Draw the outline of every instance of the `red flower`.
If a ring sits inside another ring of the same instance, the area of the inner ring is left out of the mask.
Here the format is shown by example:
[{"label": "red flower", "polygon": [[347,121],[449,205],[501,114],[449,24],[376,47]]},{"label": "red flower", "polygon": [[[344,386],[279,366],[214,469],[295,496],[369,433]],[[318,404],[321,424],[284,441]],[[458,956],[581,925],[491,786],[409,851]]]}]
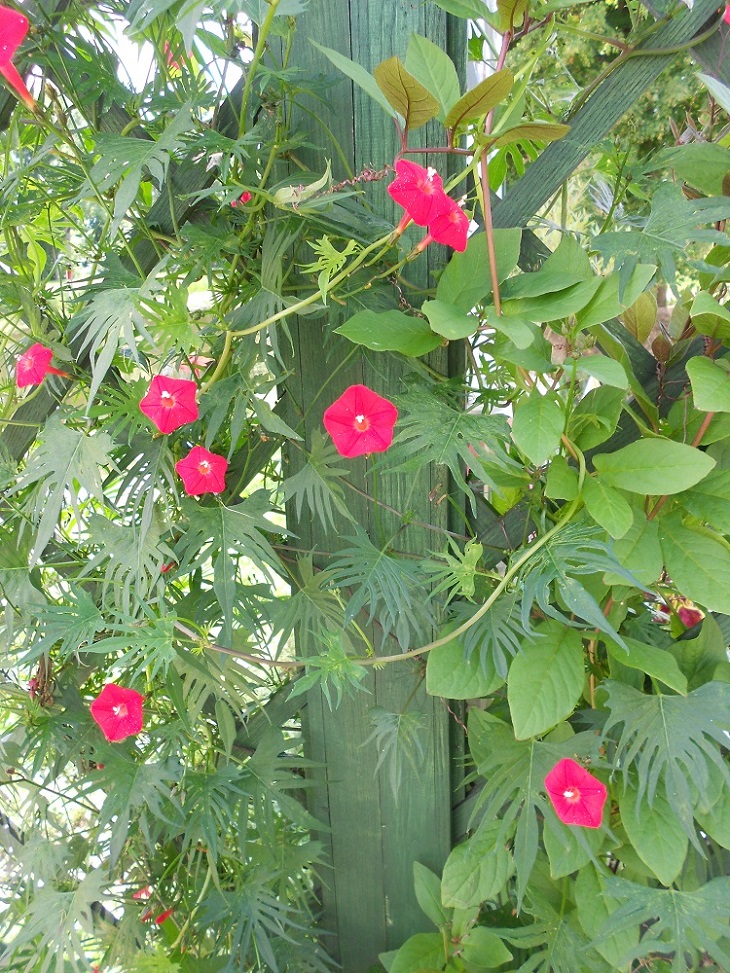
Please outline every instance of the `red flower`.
[{"label": "red flower", "polygon": [[566,758],[559,761],[547,775],[544,784],[558,818],[566,824],[598,829],[602,823],[603,808],[607,797],[607,787],[572,759]]},{"label": "red flower", "polygon": [[154,921],[157,925],[161,925],[164,921],[170,917],[174,911],[174,909],[170,908],[155,917]]},{"label": "red flower", "polygon": [[342,455],[350,458],[365,454],[385,451],[390,447],[393,437],[393,430],[398,414],[396,406],[391,402],[363,385],[352,385],[324,413],[323,422],[338,452]]},{"label": "red flower", "polygon": [[107,684],[99,695],[91,704],[90,711],[93,718],[100,727],[106,739],[112,742],[118,742],[141,731],[143,724],[143,696],[136,691],[113,684]]},{"label": "red flower", "polygon": [[698,609],[694,607],[689,607],[683,606],[678,609],[677,614],[682,623],[686,628],[690,628],[701,621],[704,617],[704,614]]},{"label": "red flower", "polygon": [[18,388],[41,384],[47,374],[53,374],[70,379],[70,375],[51,366],[50,362],[53,356],[53,351],[37,342],[19,357],[16,367],[16,384]]},{"label": "red flower", "polygon": [[248,191],[244,191],[241,195],[238,200],[233,200],[230,205],[235,209],[239,204],[244,205],[250,202],[252,198],[252,194]]},{"label": "red flower", "polygon": [[225,475],[229,462],[223,457],[213,453],[200,446],[192,447],[188,455],[176,463],[175,467],[176,471],[183,481],[185,490],[188,495],[195,496],[207,493],[221,493],[225,488]]},{"label": "red flower", "polygon": [[27,88],[24,81],[11,61],[18,48],[24,39],[29,29],[29,22],[27,18],[17,11],[6,7],[0,7],[0,73],[19,98],[25,102],[29,107],[34,108],[35,100]]},{"label": "red flower", "polygon": [[[163,51],[166,57],[168,68],[172,71],[180,71],[181,67],[180,62],[175,58],[177,57],[176,53],[172,48],[168,41],[164,41]],[[181,53],[180,57],[185,57]]]},{"label": "red flower", "polygon": [[152,888],[150,885],[146,885],[135,892],[132,897],[136,900],[145,900],[150,898],[152,894]]},{"label": "red flower", "polygon": [[196,401],[197,386],[193,380],[177,379],[159,375],[153,378],[146,394],[140,402],[140,410],[151,419],[154,424],[161,432],[166,434],[198,419],[198,409]]},{"label": "red flower", "polygon": [[440,211],[430,222],[428,226],[428,234],[418,246],[419,251],[433,241],[452,247],[456,251],[462,252],[466,249],[469,224],[469,219],[459,205],[449,197],[445,196],[445,205]]},{"label": "red flower", "polygon": [[167,573],[177,566],[177,561],[172,561],[162,565],[160,568],[160,573],[163,574]]},{"label": "red flower", "polygon": [[727,4],[723,16],[723,20],[726,24],[730,24],[730,4]]},{"label": "red flower", "polygon": [[395,164],[397,178],[386,188],[393,199],[405,209],[411,219],[420,226],[426,226],[441,210],[448,199],[443,190],[441,177],[432,169],[426,169],[405,159],[400,159]]}]

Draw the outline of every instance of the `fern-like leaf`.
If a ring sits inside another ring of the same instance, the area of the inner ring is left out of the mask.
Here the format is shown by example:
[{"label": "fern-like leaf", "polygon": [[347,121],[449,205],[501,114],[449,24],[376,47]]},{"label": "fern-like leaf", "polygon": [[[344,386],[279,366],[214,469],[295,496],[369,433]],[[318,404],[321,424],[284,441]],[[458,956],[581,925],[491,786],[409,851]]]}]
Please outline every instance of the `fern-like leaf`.
[{"label": "fern-like leaf", "polygon": [[348,538],[352,545],[340,552],[329,568],[332,585],[342,588],[353,588],[353,593],[348,603],[345,620],[348,625],[364,607],[369,606],[369,622],[375,618],[381,627],[383,642],[392,631],[403,649],[409,648],[413,637],[423,635],[434,621],[423,596],[424,580],[411,563],[375,547],[361,528],[357,525],[355,537]]},{"label": "fern-like leaf", "polygon": [[654,954],[665,955],[670,962],[673,973],[683,973],[687,969],[686,954],[689,950],[699,957],[706,953],[724,970],[730,969],[730,924],[728,920],[728,902],[730,898],[730,877],[719,877],[694,890],[658,889],[635,884],[617,877],[606,878],[607,892],[622,904],[611,914],[598,938],[606,939],[623,930],[641,926],[645,933],[637,946],[623,958],[622,967],[631,961]]},{"label": "fern-like leaf", "polygon": [[335,530],[334,508],[349,521],[353,519],[344,502],[342,487],[338,481],[349,472],[345,467],[338,465],[338,454],[332,442],[328,440],[316,429],[312,435],[311,451],[306,464],[298,473],[284,480],[282,487],[285,501],[295,500],[297,522],[301,519],[303,505],[305,501],[310,512],[318,518],[321,524],[330,526]]},{"label": "fern-like leaf", "polygon": [[376,773],[387,760],[388,766],[388,779],[396,805],[403,774],[404,763],[408,762],[416,774],[422,766],[424,759],[424,750],[420,735],[425,727],[425,714],[417,711],[407,711],[403,713],[394,713],[377,706],[371,709],[369,715],[374,730],[363,742],[362,747],[374,742],[379,754],[376,769]]},{"label": "fern-like leaf", "polygon": [[466,470],[470,468],[480,480],[500,492],[491,475],[483,447],[490,449],[489,463],[508,464],[503,444],[509,439],[509,428],[505,418],[465,412],[434,396],[432,392],[422,389],[414,389],[396,398],[401,415],[397,440],[388,452],[386,469],[413,471],[430,462],[448,467],[455,482],[469,498],[473,511],[475,507],[474,497],[465,479]]},{"label": "fern-like leaf", "polygon": [[691,839],[697,841],[693,822],[694,803],[688,781],[692,780],[698,792],[705,792],[710,784],[711,765],[715,766],[723,776],[726,786],[730,786],[730,774],[721,750],[727,746],[730,727],[730,685],[720,681],[707,682],[685,696],[647,695],[625,684],[610,680],[604,684],[608,697],[608,716],[604,729],[606,737],[620,724],[624,726],[618,740],[616,757],[626,774],[635,767],[637,786],[637,802],[645,794],[650,805],[659,782],[663,779],[668,801]]},{"label": "fern-like leaf", "polygon": [[102,481],[105,467],[111,465],[110,456],[113,444],[111,437],[103,432],[88,435],[65,424],[61,415],[56,413],[46,423],[38,447],[31,453],[26,466],[11,494],[19,493],[33,487],[29,500],[23,505],[26,512],[38,527],[30,563],[31,568],[35,565],[52,537],[67,498],[72,506],[77,522],[82,521],[79,506],[81,495],[92,496],[102,501]]}]

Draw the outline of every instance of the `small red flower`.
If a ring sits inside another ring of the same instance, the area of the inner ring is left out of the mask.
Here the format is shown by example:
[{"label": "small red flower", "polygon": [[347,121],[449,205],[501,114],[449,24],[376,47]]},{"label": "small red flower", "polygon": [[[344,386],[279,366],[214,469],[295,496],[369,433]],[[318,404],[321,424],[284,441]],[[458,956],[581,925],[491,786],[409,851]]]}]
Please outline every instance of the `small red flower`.
[{"label": "small red flower", "polygon": [[[469,224],[469,219],[457,202],[446,196],[446,204],[430,222],[428,226],[428,236],[424,239],[429,242],[434,241],[451,247],[457,251],[462,252],[466,249]],[[418,246],[422,248],[424,241]]]},{"label": "small red flower", "polygon": [[334,443],[337,450],[341,455],[350,458],[365,454],[385,451],[390,447],[393,437],[393,430],[398,414],[396,406],[364,385],[352,385],[324,413],[323,422]]},{"label": "small red flower", "polygon": [[157,925],[161,925],[167,919],[171,916],[175,909],[170,908],[155,917],[154,921]]},{"label": "small red flower", "polygon": [[99,695],[92,703],[90,709],[92,717],[100,727],[106,739],[112,742],[118,742],[140,732],[143,726],[143,696],[136,691],[113,684],[107,684]]},{"label": "small red flower", "polygon": [[39,680],[35,677],[31,677],[28,684],[28,690],[29,696],[31,700],[35,699],[38,692],[39,686]]},{"label": "small red flower", "polygon": [[230,205],[235,208],[239,205],[245,205],[251,201],[252,197],[252,193],[248,191],[244,191],[237,200],[233,200]]},{"label": "small red flower", "polygon": [[135,891],[132,896],[134,900],[146,900],[150,898],[152,894],[152,888],[149,884]]},{"label": "small red flower", "polygon": [[678,617],[686,628],[690,628],[701,621],[704,617],[704,614],[698,609],[694,607],[689,607],[683,606],[678,609],[677,612]]},{"label": "small red flower", "polygon": [[192,447],[188,455],[176,463],[175,467],[176,471],[183,481],[185,490],[188,495],[195,496],[210,493],[221,493],[225,488],[225,476],[228,465],[228,461],[223,457],[213,453],[200,446]]},{"label": "small red flower", "polygon": [[727,4],[723,16],[723,20],[726,24],[730,24],[730,4]]},{"label": "small red flower", "polygon": [[176,567],[177,562],[172,561],[162,565],[160,568],[160,573],[163,574],[167,573]]},{"label": "small red flower", "polygon": [[408,160],[400,159],[395,164],[397,177],[386,189],[395,202],[402,206],[414,222],[421,226],[427,226],[430,222],[441,210],[448,198],[443,190],[441,177],[432,169],[426,169]]},{"label": "small red flower", "polygon": [[19,357],[16,367],[16,384],[18,388],[41,384],[47,374],[58,375],[67,378],[72,377],[66,373],[55,368],[50,365],[53,354],[52,350],[38,343],[36,343]]},{"label": "small red flower", "polygon": [[607,796],[607,787],[572,759],[566,758],[559,761],[546,776],[544,783],[554,809],[560,821],[566,824],[592,828],[601,828],[603,811]]},{"label": "small red flower", "polygon": [[193,380],[171,378],[159,375],[153,378],[146,394],[140,402],[140,409],[162,433],[166,434],[198,419],[198,407],[196,401],[197,386]]},{"label": "small red flower", "polygon": [[164,41],[163,51],[166,57],[168,68],[172,71],[181,71],[181,65],[176,56],[184,57],[183,53],[178,56],[172,48],[168,41]]},{"label": "small red flower", "polygon": [[0,73],[19,98],[33,109],[35,105],[35,100],[11,60],[28,32],[29,22],[27,18],[16,10],[5,7],[0,7]]}]

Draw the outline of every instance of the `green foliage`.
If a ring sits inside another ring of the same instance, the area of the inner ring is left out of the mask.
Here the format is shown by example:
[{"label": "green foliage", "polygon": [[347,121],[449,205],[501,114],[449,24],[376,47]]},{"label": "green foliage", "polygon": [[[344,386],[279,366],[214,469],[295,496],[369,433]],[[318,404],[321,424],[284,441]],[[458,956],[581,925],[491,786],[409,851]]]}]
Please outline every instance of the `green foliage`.
[{"label": "green foliage", "polygon": [[[351,22],[351,61],[319,28],[334,17],[323,0],[117,0],[112,4],[27,4],[33,28],[15,62],[32,73],[37,110],[6,100],[1,125],[0,305],[2,366],[0,585],[5,605],[0,630],[0,968],[31,973],[98,968],[156,973],[327,973],[356,941],[358,967],[381,959],[389,973],[466,973],[499,968],[556,973],[730,968],[727,901],[730,564],[730,414],[727,87],[707,74],[712,111],[697,94],[676,141],[647,159],[627,121],[592,147],[582,104],[606,106],[618,67],[638,79],[656,32],[719,17],[710,0],[681,5],[659,25],[638,3],[501,0],[493,12],[473,0],[400,5],[388,51],[367,45],[365,4]],[[469,49],[477,60],[491,56],[482,20],[505,39],[494,71],[469,90],[439,37],[399,29],[404,22],[444,23],[438,10],[474,22]],[[375,385],[399,410],[390,447],[381,436],[385,410],[351,414],[350,446],[322,431],[322,413],[353,384]],[[200,415],[165,434],[138,408],[152,376],[188,380]],[[428,228],[409,229],[385,190],[397,157],[425,163],[419,191],[436,194]],[[528,170],[549,142],[552,159],[591,150],[555,203]],[[598,822],[566,815],[584,781],[548,795],[546,777],[564,760],[605,801]],[[674,60],[640,134],[662,131],[694,81]],[[126,703],[104,715],[90,705],[109,684],[142,697],[143,724],[114,739]],[[439,187],[481,227],[455,248],[430,241],[445,215]],[[153,58],[138,91],[119,79],[121,31]],[[177,470],[196,445],[226,462],[225,482],[211,485],[202,458],[194,485]],[[494,230],[487,183],[530,204]],[[25,386],[15,364],[37,343],[48,349],[51,371]]]}]

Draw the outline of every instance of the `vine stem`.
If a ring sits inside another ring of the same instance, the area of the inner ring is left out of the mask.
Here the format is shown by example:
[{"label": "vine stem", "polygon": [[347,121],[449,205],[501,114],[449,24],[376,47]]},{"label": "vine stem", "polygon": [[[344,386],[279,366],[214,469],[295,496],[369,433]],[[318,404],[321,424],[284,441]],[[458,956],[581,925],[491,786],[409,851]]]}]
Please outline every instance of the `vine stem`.
[{"label": "vine stem", "polygon": [[246,80],[242,97],[241,108],[239,115],[239,137],[245,133],[245,122],[252,85],[259,64],[265,52],[268,35],[281,0],[269,0],[269,9],[261,26],[253,58],[247,67]]}]

